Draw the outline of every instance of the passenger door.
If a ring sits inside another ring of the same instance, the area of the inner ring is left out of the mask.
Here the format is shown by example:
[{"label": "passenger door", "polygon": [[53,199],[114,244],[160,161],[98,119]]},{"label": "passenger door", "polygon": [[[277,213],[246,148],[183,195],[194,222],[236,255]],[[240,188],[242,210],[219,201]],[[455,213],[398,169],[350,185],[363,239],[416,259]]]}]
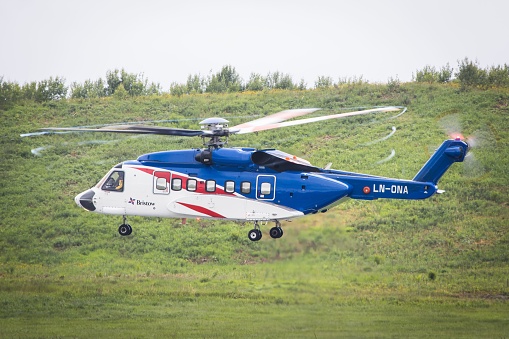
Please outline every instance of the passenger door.
[{"label": "passenger door", "polygon": [[276,177],[273,175],[257,175],[256,192],[256,198],[259,200],[267,200],[271,201],[275,199],[276,183]]}]

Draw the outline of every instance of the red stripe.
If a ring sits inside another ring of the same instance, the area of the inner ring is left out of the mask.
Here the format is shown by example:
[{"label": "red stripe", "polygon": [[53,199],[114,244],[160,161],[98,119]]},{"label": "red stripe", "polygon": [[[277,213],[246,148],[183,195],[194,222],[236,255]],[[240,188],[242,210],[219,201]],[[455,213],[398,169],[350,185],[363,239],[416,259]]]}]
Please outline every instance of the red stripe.
[{"label": "red stripe", "polygon": [[184,206],[200,213],[208,215],[212,217],[219,218],[225,218],[225,217],[213,211],[200,206],[189,204],[188,203],[176,202]]}]

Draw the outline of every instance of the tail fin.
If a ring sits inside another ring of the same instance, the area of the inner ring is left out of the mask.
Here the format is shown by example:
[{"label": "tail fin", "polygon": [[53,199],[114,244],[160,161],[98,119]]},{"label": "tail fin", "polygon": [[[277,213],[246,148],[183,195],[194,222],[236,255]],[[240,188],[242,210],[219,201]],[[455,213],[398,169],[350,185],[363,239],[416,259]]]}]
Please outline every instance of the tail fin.
[{"label": "tail fin", "polygon": [[444,141],[440,147],[435,152],[416,175],[413,179],[414,181],[425,182],[433,182],[435,185],[443,175],[454,162],[461,162],[463,161],[468,150],[468,144],[458,139],[452,140],[453,139]]}]

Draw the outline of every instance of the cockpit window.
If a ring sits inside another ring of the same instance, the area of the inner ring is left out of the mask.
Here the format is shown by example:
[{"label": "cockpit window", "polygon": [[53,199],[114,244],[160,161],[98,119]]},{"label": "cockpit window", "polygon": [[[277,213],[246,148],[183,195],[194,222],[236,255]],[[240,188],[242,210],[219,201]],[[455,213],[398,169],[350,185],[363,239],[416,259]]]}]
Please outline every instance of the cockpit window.
[{"label": "cockpit window", "polygon": [[122,171],[113,171],[103,185],[101,190],[122,192],[124,189],[124,172]]}]

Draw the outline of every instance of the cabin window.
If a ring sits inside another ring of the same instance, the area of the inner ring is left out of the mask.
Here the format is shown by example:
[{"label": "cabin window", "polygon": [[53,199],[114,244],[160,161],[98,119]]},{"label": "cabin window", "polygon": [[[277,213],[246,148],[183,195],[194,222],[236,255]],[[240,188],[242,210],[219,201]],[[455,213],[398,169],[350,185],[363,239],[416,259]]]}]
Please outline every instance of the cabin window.
[{"label": "cabin window", "polygon": [[176,178],[172,179],[172,190],[176,191],[180,191],[182,188],[182,180],[179,178]]},{"label": "cabin window", "polygon": [[206,191],[209,192],[215,192],[216,187],[216,183],[215,180],[207,180],[206,183]]},{"label": "cabin window", "polygon": [[233,181],[226,181],[225,184],[225,192],[228,193],[233,193],[235,190],[235,182]]},{"label": "cabin window", "polygon": [[197,185],[197,180],[195,179],[188,179],[187,182],[187,190],[192,192],[196,191]]},{"label": "cabin window", "polygon": [[167,182],[166,178],[160,178],[160,177],[156,179],[156,189],[162,191],[163,191],[167,189]]},{"label": "cabin window", "polygon": [[112,191],[123,192],[124,188],[124,172],[122,171],[113,171],[103,185],[101,190]]},{"label": "cabin window", "polygon": [[263,195],[269,195],[271,192],[271,184],[267,182],[263,182],[265,183],[261,183],[260,192]]},{"label": "cabin window", "polygon": [[249,194],[251,191],[251,183],[245,181],[241,183],[241,193],[245,194]]},{"label": "cabin window", "polygon": [[170,185],[171,181],[170,180],[171,174],[170,172],[162,171],[155,171],[153,174],[153,193],[156,194],[164,194],[166,195],[170,193]]}]

